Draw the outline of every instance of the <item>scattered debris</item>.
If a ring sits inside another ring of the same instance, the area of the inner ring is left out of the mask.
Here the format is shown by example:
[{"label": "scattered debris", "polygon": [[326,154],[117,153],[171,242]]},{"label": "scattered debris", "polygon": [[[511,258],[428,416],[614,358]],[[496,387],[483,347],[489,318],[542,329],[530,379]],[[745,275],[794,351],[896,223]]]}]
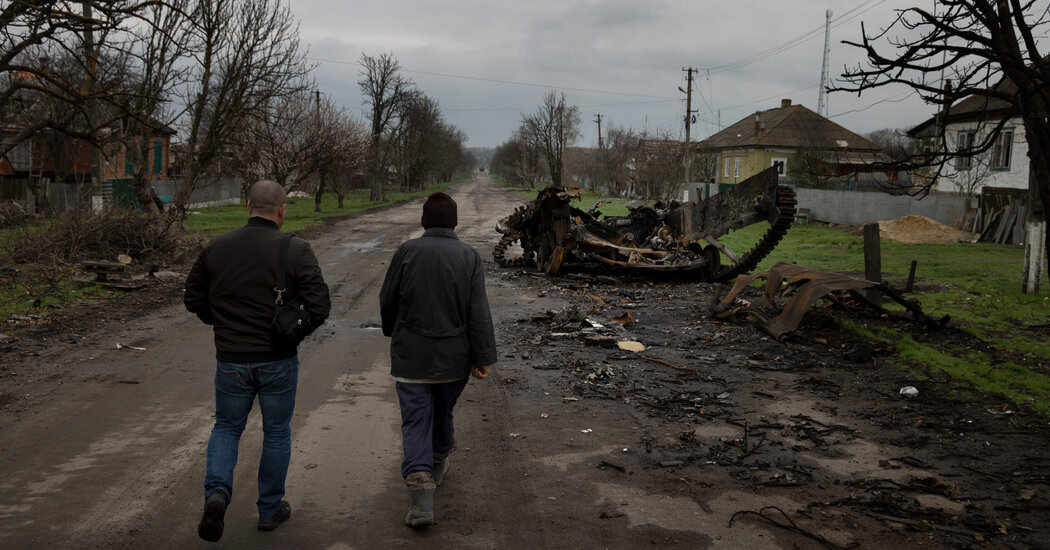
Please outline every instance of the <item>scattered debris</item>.
[{"label": "scattered debris", "polygon": [[913,386],[906,386],[901,388],[899,392],[902,396],[910,398],[918,397],[919,393],[918,389]]},{"label": "scattered debris", "polygon": [[646,347],[639,342],[635,341],[617,341],[617,347],[622,350],[628,351],[637,352],[645,351]]},{"label": "scattered debris", "polygon": [[611,320],[620,324],[621,326],[626,327],[636,322],[634,316],[629,312],[625,312],[624,314],[616,317],[611,318]]},{"label": "scattered debris", "polygon": [[[822,298],[827,297],[836,304],[857,309],[865,309],[883,315],[888,313],[872,302],[859,290],[876,289],[904,307],[916,321],[929,328],[936,328],[947,324],[949,317],[934,321],[924,314],[916,301],[906,298],[888,285],[842,274],[815,269],[789,263],[781,262],[766,272],[738,277],[734,285],[722,300],[713,307],[712,316],[717,319],[725,319],[742,312],[748,314],[758,327],[777,339],[797,329],[806,310]],[[782,312],[772,319],[750,303],[737,304],[737,296],[756,279],[766,279],[765,300],[772,307],[776,307],[776,295],[785,295],[794,290],[794,294],[787,302]],[[785,289],[781,289],[781,283],[786,283]]]},{"label": "scattered debris", "polygon": [[116,343],[116,349],[131,349],[141,351],[146,351],[146,348],[142,347],[133,346],[121,344],[120,342]]}]

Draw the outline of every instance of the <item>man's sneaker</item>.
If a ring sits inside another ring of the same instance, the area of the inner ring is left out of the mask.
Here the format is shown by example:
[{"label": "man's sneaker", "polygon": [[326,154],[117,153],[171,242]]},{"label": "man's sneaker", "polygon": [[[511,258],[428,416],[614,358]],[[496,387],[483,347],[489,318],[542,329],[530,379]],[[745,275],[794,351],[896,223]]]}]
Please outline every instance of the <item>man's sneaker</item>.
[{"label": "man's sneaker", "polygon": [[228,499],[223,491],[214,490],[206,499],[202,516],[198,528],[198,534],[201,539],[210,542],[215,542],[219,541],[223,533],[224,527],[224,517],[228,504]]},{"label": "man's sneaker", "polygon": [[271,531],[277,528],[282,523],[288,520],[291,515],[291,509],[290,504],[286,501],[282,500],[278,512],[272,516],[264,517],[260,517],[258,521],[257,528],[258,530],[267,531]]}]

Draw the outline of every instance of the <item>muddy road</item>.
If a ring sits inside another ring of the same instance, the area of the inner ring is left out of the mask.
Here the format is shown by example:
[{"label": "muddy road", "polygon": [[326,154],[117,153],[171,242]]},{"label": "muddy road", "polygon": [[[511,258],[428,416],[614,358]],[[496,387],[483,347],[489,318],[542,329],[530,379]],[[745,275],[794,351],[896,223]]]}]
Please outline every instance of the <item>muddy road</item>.
[{"label": "muddy road", "polygon": [[[259,415],[254,413],[244,434],[225,534],[216,546],[197,539],[207,439],[212,425],[214,353],[210,330],[170,299],[139,312],[103,307],[90,322],[28,332],[0,350],[0,548],[401,548],[426,543],[436,548],[1046,548],[1050,526],[1050,438],[1046,419],[942,391],[895,367],[893,354],[857,341],[822,313],[813,313],[786,343],[769,340],[745,321],[715,322],[703,314],[722,289],[711,285],[586,274],[553,279],[525,269],[500,269],[491,260],[495,222],[522,202],[482,175],[449,191],[459,204],[460,238],[477,247],[486,263],[489,289],[501,358],[489,380],[472,380],[457,407],[457,446],[450,473],[435,497],[438,526],[416,532],[401,524],[408,500],[400,475],[399,413],[388,367],[388,342],[379,329],[377,298],[387,260],[401,241],[419,235],[421,200],[340,221],[311,241],[333,294],[331,319],[300,347],[301,366],[287,494],[294,516],[273,533],[255,530],[255,474],[261,442]],[[609,345],[618,340],[639,341],[648,349],[630,353]],[[917,385],[920,397],[905,399],[897,391],[904,385]],[[154,293],[179,298],[176,281]],[[635,322],[624,327],[612,320],[629,313]],[[967,338],[954,331],[932,338]]]}]

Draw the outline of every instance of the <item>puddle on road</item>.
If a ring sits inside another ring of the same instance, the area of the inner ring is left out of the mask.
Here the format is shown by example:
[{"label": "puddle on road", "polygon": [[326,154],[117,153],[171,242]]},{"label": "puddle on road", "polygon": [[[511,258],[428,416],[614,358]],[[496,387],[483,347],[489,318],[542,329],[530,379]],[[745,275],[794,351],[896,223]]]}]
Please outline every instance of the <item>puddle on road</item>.
[{"label": "puddle on road", "polygon": [[367,253],[368,252],[393,252],[394,248],[382,247],[380,241],[376,240],[372,241],[358,242],[343,242],[336,245],[337,247],[351,250],[357,252]]}]

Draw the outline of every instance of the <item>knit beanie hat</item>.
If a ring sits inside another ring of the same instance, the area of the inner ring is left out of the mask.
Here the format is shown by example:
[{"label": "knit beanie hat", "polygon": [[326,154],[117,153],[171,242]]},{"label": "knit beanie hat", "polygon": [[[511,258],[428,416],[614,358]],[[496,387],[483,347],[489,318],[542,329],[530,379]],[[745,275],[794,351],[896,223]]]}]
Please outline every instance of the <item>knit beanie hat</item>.
[{"label": "knit beanie hat", "polygon": [[457,226],[457,204],[450,196],[442,192],[436,192],[428,197],[424,203],[421,224],[426,230],[432,227],[453,228]]}]

